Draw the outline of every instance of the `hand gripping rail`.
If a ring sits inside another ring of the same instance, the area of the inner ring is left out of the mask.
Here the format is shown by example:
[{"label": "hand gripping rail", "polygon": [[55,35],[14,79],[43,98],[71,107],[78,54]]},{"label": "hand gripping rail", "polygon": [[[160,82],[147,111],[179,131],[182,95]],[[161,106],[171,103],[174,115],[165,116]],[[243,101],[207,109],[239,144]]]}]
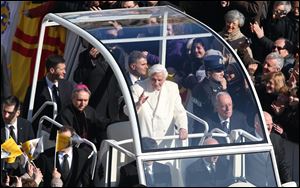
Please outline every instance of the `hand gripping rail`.
[{"label": "hand gripping rail", "polygon": [[[191,138],[202,137],[200,141],[200,144],[203,144],[205,138],[206,137],[202,136],[208,134],[209,126],[207,122],[196,116],[190,112],[188,111],[186,111],[187,115],[198,122],[204,125],[205,128],[204,133],[199,133],[191,134],[190,133],[188,137]],[[160,137],[156,137],[153,139],[160,140],[164,140],[179,139],[178,135],[170,135],[168,136]]]}]

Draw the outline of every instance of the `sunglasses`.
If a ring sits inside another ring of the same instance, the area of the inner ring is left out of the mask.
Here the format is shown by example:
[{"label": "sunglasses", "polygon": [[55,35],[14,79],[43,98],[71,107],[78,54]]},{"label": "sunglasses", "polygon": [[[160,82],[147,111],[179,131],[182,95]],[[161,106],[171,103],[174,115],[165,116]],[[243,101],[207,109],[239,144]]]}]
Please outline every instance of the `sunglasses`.
[{"label": "sunglasses", "polygon": [[272,48],[273,50],[277,49],[279,51],[285,49],[284,47],[274,46]]}]

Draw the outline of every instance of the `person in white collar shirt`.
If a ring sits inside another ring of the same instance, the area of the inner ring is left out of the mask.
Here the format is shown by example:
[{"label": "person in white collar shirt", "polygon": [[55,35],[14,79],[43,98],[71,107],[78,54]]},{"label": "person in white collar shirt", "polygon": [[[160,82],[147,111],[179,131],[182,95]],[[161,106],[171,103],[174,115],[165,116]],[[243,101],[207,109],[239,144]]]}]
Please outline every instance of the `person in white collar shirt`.
[{"label": "person in white collar shirt", "polygon": [[[82,148],[78,148],[73,145],[69,145],[69,146],[56,153],[55,152],[55,148],[48,149],[37,158],[35,162],[37,167],[39,167],[44,175],[44,186],[49,187],[51,184],[52,177],[52,173],[56,170],[61,174],[61,178],[63,182],[63,187],[88,187],[92,185],[90,170],[91,166],[91,159],[88,158],[90,154],[86,149]],[[73,128],[69,126],[65,126],[59,129],[59,133],[66,137],[71,137],[76,134]],[[54,155],[56,155],[56,167],[54,167]]]},{"label": "person in white collar shirt", "polygon": [[[34,138],[34,135],[31,123],[27,120],[20,117],[20,112],[21,106],[19,101],[17,97],[15,96],[9,96],[2,101],[2,106],[1,113],[2,111],[1,128],[1,144],[11,137],[13,138],[18,145],[20,145],[25,142]],[[5,165],[10,175],[17,175],[17,176],[21,175],[26,172],[26,169],[24,168],[22,163],[24,162],[21,156],[17,157],[16,161],[14,163]]]},{"label": "person in white collar shirt", "polygon": [[[242,129],[248,132],[250,127],[248,125],[246,117],[244,114],[238,111],[233,109],[233,104],[232,99],[229,93],[227,92],[221,91],[216,94],[215,102],[214,106],[215,112],[210,116],[205,117],[204,120],[208,120],[207,121],[209,125],[209,131],[210,131],[215,128],[218,128],[222,130],[228,134],[230,134],[231,131],[235,129]],[[219,142],[223,144],[223,140],[222,138],[222,142],[220,138]]]},{"label": "person in white collar shirt", "polygon": [[[36,111],[37,112],[40,107],[47,101],[54,101],[57,105],[57,113],[59,114],[61,109],[65,106],[71,103],[71,97],[74,83],[65,79],[66,69],[65,59],[61,55],[53,54],[49,55],[46,61],[46,68],[47,72],[44,78],[38,81],[36,87],[35,99],[32,113],[32,117]],[[39,119],[44,115],[46,115],[51,118],[53,118],[53,105],[48,105],[32,123],[33,127],[35,133],[37,133]],[[24,109],[22,115],[25,118],[27,118],[29,112],[28,111],[32,86],[28,87],[24,102]],[[45,127],[50,131],[51,124],[45,121]],[[57,87],[53,88],[54,84]]]},{"label": "person in white collar shirt", "polygon": [[20,117],[19,118],[20,114],[21,105],[17,97],[13,96],[8,96],[2,103],[2,113],[1,134],[1,144],[11,136],[10,132],[12,128],[13,129],[13,136],[16,143],[19,144],[26,142],[24,141],[30,140],[34,138],[33,130],[30,122]]},{"label": "person in white collar shirt", "polygon": [[127,79],[130,86],[132,85],[139,80],[145,79],[147,75],[148,67],[147,57],[143,52],[139,51],[133,51],[129,54],[128,61],[128,67],[127,65],[128,72],[126,76],[127,76]]},{"label": "person in white collar shirt", "polygon": [[[159,64],[155,64],[149,69],[148,78],[140,81],[134,84],[131,88],[132,93],[133,97],[135,103],[139,121],[142,137],[150,137],[154,139],[158,142],[158,148],[168,148],[175,145],[169,140],[165,140],[157,139],[169,135],[173,135],[178,134],[180,140],[185,140],[188,135],[187,120],[187,116],[185,108],[183,107],[179,93],[178,85],[176,83],[166,80],[168,73],[166,69],[163,65]],[[124,113],[128,114],[127,106],[124,106]]]}]

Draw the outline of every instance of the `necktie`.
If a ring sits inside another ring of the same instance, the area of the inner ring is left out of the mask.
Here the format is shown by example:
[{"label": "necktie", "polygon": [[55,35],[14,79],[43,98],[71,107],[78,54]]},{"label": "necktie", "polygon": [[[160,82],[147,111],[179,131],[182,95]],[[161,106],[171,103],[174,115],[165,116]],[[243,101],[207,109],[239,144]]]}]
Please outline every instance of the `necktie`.
[{"label": "necktie", "polygon": [[68,176],[70,168],[69,169],[68,154],[66,154],[63,156],[62,171],[62,176],[64,180],[66,180]]},{"label": "necktie", "polygon": [[228,127],[228,121],[223,121],[222,126],[222,127],[225,133],[226,132],[228,135],[230,133],[230,129]]},{"label": "necktie", "polygon": [[145,169],[145,173],[146,179],[148,186],[153,186],[153,176],[151,172],[150,166],[146,165]]},{"label": "necktie", "polygon": [[210,165],[211,173],[215,173],[216,169],[216,167],[214,163],[210,163]]},{"label": "necktie", "polygon": [[10,136],[13,138],[15,142],[17,142],[15,133],[14,132],[14,126],[11,126],[9,127],[10,131]]},{"label": "necktie", "polygon": [[55,84],[53,84],[52,89],[52,99],[54,103],[55,101],[57,105],[58,113],[60,110],[61,102],[59,97],[58,94],[58,89]]}]

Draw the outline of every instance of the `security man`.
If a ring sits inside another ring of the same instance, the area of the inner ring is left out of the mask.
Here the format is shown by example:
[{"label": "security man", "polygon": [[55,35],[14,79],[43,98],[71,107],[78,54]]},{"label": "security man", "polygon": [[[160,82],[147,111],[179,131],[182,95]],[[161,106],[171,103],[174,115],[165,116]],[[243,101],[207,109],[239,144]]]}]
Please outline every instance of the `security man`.
[{"label": "security man", "polygon": [[[206,76],[203,81],[199,83],[194,87],[192,91],[193,113],[200,118],[205,119],[208,115],[213,113],[216,94],[221,91],[227,91],[227,82],[224,76],[224,68],[225,70],[224,58],[222,55],[222,53],[216,50],[211,49],[206,52],[206,54],[203,59],[205,70]],[[205,130],[198,130],[204,127],[200,126],[194,123],[193,132],[196,133],[202,132]]]}]

